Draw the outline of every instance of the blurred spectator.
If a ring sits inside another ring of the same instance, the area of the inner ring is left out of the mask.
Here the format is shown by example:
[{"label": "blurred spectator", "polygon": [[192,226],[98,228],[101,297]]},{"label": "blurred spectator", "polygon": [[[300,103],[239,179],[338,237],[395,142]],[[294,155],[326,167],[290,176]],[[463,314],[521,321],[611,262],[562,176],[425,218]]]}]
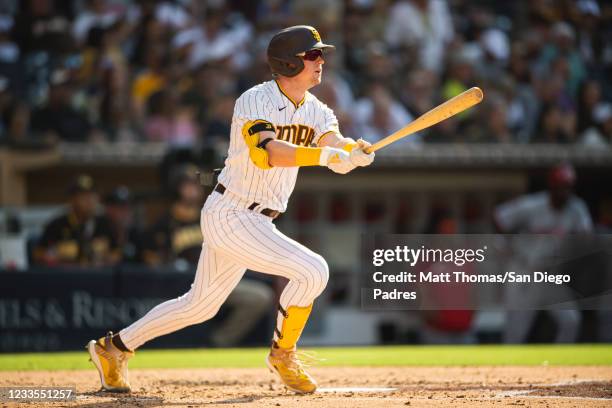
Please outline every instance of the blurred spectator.
[{"label": "blurred spectator", "polygon": [[50,84],[48,101],[40,108],[34,111],[32,117],[33,128],[42,134],[44,140],[51,141],[82,142],[93,140],[94,136],[93,127],[85,113],[77,110],[72,105],[72,100],[75,89],[75,84],[70,77],[70,73],[65,70],[58,70],[53,73],[50,80]]},{"label": "blurred spectator", "polygon": [[107,127],[111,132],[115,133],[120,124],[114,121],[117,117],[114,111],[119,110],[123,111],[125,119],[130,113],[129,79],[130,71],[127,59],[122,50],[122,44],[125,40],[129,29],[124,23],[118,22],[107,28],[92,28],[88,34],[86,46],[82,55],[83,63],[80,69],[80,79],[87,88],[88,103],[90,111],[90,117],[103,127]]},{"label": "blurred spectator", "polygon": [[578,28],[577,39],[578,45],[581,55],[584,60],[590,67],[594,68],[603,61],[603,56],[605,44],[605,31],[602,26],[601,10],[597,0],[579,0],[574,4],[578,10],[577,22]]},{"label": "blurred spectator", "polygon": [[210,108],[210,116],[208,119],[208,126],[206,132],[206,143],[210,145],[216,142],[229,142],[230,126],[234,110],[234,106],[236,99],[236,95],[232,94],[228,94],[219,97]]},{"label": "blurred spectator", "polygon": [[[571,234],[590,233],[594,229],[590,214],[584,201],[572,194],[576,178],[574,168],[566,163],[550,169],[548,176],[548,191],[525,195],[495,208],[494,221],[499,231],[508,234],[547,234],[545,237],[529,237],[519,241],[516,254],[512,257],[515,264],[508,267],[518,268],[507,270],[538,271],[554,252],[556,243],[554,237],[562,237]],[[516,310],[522,306],[532,305],[535,299],[545,300],[544,296],[559,300],[554,295],[564,295],[568,288],[557,285],[548,289],[545,293],[539,293],[539,288],[532,284],[515,284],[506,286],[506,303],[509,311],[504,336],[504,342],[514,343],[526,341],[530,329],[536,317],[537,310]],[[581,320],[580,312],[572,308],[569,294],[562,299],[569,301],[565,304],[566,310],[548,310],[557,325],[556,342],[576,342]]]},{"label": "blurred spectator", "polygon": [[[361,135],[367,135],[368,141],[373,143],[383,138],[404,126],[413,119],[399,101],[395,100],[391,94],[382,83],[375,82],[370,84],[364,97],[359,99],[355,105],[355,116],[358,120]],[[419,135],[413,135],[399,144],[406,143],[415,144],[420,141]]]},{"label": "blurred spectator", "polygon": [[194,68],[204,63],[229,59],[235,68],[244,67],[250,62],[248,55],[244,50],[252,32],[251,25],[238,14],[230,14],[224,6],[213,7],[209,6],[206,11],[204,21],[198,26],[179,32],[173,40],[173,47],[183,47],[188,46],[190,50],[187,63],[190,68]]},{"label": "blurred spectator", "polygon": [[292,11],[295,16],[299,16],[301,21],[297,23],[302,25],[304,21],[310,22],[307,24],[317,27],[324,39],[333,37],[328,31],[335,29],[341,21],[341,13],[343,9],[343,4],[339,1],[317,0],[292,0]]},{"label": "blurred spectator", "polygon": [[87,175],[79,175],[74,181],[69,191],[70,197],[68,212],[54,219],[45,227],[44,232],[34,252],[34,261],[40,265],[53,266],[76,266],[89,267],[113,265],[120,260],[120,250],[113,236],[107,219],[102,216],[97,215],[98,205],[98,195],[94,187],[92,178]]},{"label": "blurred spectator", "polygon": [[17,44],[12,39],[10,33],[13,26],[13,20],[12,16],[4,15],[0,14],[0,75],[9,75],[16,66],[20,55],[20,50]]},{"label": "blurred spectator", "polygon": [[378,82],[385,83],[389,89],[392,89],[395,84],[395,71],[398,67],[392,58],[387,46],[383,43],[379,42],[370,42],[366,49],[366,59],[363,67],[364,71],[360,81],[357,84],[360,91],[365,91],[368,85],[372,82]]},{"label": "blurred spectator", "polygon": [[541,73],[545,75],[550,69],[555,70],[555,63],[560,68],[561,63],[564,71],[565,87],[572,97],[576,95],[580,84],[586,76],[586,68],[583,60],[576,47],[576,38],[575,31],[567,22],[557,22],[552,29],[552,42],[546,44],[542,50],[539,60],[537,63]]},{"label": "blurred spectator", "polygon": [[33,136],[30,118],[31,114],[29,106],[22,100],[11,105],[4,113],[4,117],[2,118],[5,128],[5,133],[4,138],[0,138],[4,143],[12,147],[27,147],[40,146],[41,141],[45,145],[45,141],[36,140]]},{"label": "blurred spectator", "polygon": [[189,105],[178,104],[177,97],[174,92],[166,90],[162,90],[155,93],[150,97],[148,105],[148,114],[145,120],[144,127],[145,136],[148,141],[162,142],[166,142],[173,146],[194,146],[198,135],[198,130],[195,121],[195,110]]},{"label": "blurred spectator", "polygon": [[24,55],[36,51],[46,51],[56,56],[72,51],[75,45],[71,34],[71,26],[72,2],[65,2],[54,0],[22,0],[15,21],[13,36]]},{"label": "blurred spectator", "polygon": [[443,99],[447,100],[474,86],[475,81],[474,64],[475,60],[464,51],[455,52],[450,58],[447,78],[442,85],[442,90],[441,90]]},{"label": "blurred spectator", "polygon": [[170,185],[174,188],[174,199],[168,212],[156,223],[147,235],[148,240],[145,244],[143,255],[144,261],[151,266],[157,266],[174,263],[179,260],[179,266],[185,262],[193,264],[197,264],[201,250],[202,235],[200,229],[199,217],[204,198],[203,193],[196,174],[198,170],[195,166],[185,165],[174,169],[171,175]]},{"label": "blurred spectator", "polygon": [[507,80],[509,84],[509,88],[513,95],[513,103],[518,105],[522,113],[522,119],[518,119],[511,122],[511,126],[516,135],[517,141],[524,143],[529,141],[534,133],[537,123],[539,104],[537,96],[532,83],[532,74],[529,65],[527,46],[521,42],[517,42],[513,44],[509,64],[509,77]]},{"label": "blurred spectator", "polygon": [[121,254],[119,261],[125,263],[140,262],[141,241],[142,237],[135,225],[134,221],[133,200],[129,189],[123,185],[112,190],[109,194],[104,197],[105,216],[108,221],[111,234],[114,241]]},{"label": "blurred spectator", "polygon": [[409,111],[412,114],[417,117],[430,110],[436,105],[437,97],[436,91],[439,85],[439,81],[435,72],[422,69],[418,69],[411,72],[408,76],[408,80],[405,81],[403,91],[400,95],[400,100]]},{"label": "blurred spectator", "polygon": [[91,29],[96,27],[101,28],[108,28],[120,18],[125,9],[119,7],[118,3],[112,3],[108,0],[85,0],[85,7],[75,18],[72,28],[72,32],[75,39],[78,43],[83,43],[87,35]]},{"label": "blurred spectator", "polygon": [[580,134],[595,124],[594,113],[595,108],[601,100],[601,87],[598,81],[592,80],[586,80],[580,87],[578,95],[577,120],[577,132]]},{"label": "blurred spectator", "polygon": [[515,141],[508,125],[508,107],[504,99],[498,94],[492,92],[487,97],[487,99],[479,111],[475,114],[476,116],[469,127],[465,130],[463,140],[471,142],[482,143],[509,143]]},{"label": "blurred spectator", "polygon": [[153,50],[163,48],[163,55],[168,47],[168,43],[170,34],[164,24],[155,17],[155,8],[157,1],[141,1],[139,11],[137,28],[134,34],[134,43],[133,52],[131,56],[132,63],[139,69],[149,64],[147,61]]},{"label": "blurred spectator", "polygon": [[581,136],[580,143],[586,146],[596,147],[600,148],[604,147],[609,148],[612,146],[612,104],[608,103],[600,104],[594,109],[594,124],[583,132]]},{"label": "blurred spectator", "polygon": [[423,139],[429,143],[456,143],[462,141],[461,136],[461,132],[458,131],[460,121],[456,118],[452,118],[445,120],[431,128],[427,130],[427,136]]},{"label": "blurred spectator", "polygon": [[510,55],[510,42],[505,32],[497,28],[489,28],[479,33],[478,42],[471,47],[468,46],[464,47],[464,51],[468,57],[473,59],[474,63],[474,67],[477,72],[479,79],[485,84],[493,86],[500,78],[505,77],[505,74]]},{"label": "blurred spectator", "polygon": [[298,21],[298,18],[292,12],[290,3],[284,0],[264,0],[257,3],[256,18],[259,27],[263,30],[274,32],[286,26],[296,25],[302,23]]},{"label": "blurred spectator", "polygon": [[418,67],[437,71],[441,69],[446,47],[450,42],[453,36],[453,25],[447,1],[438,0],[405,0],[396,2],[390,9],[388,23],[384,38],[392,48],[417,48]]},{"label": "blurred spectator", "polygon": [[148,102],[150,97],[155,93],[165,88],[168,79],[167,74],[166,67],[168,63],[167,56],[163,47],[155,48],[147,48],[145,56],[146,68],[136,75],[133,82],[131,91],[134,110],[138,118],[144,117],[145,107]]},{"label": "blurred spectator", "polygon": [[535,143],[558,143],[560,144],[573,142],[574,138],[574,116],[565,116],[561,109],[557,106],[554,105],[544,106],[541,114],[535,137],[531,141]]},{"label": "blurred spectator", "polygon": [[348,72],[355,76],[351,80],[357,82],[362,80],[364,67],[367,61],[367,51],[370,40],[366,29],[368,18],[367,12],[358,7],[354,7],[352,2],[348,2],[343,21],[342,30],[343,47],[342,51],[343,55],[343,59],[342,64]]}]

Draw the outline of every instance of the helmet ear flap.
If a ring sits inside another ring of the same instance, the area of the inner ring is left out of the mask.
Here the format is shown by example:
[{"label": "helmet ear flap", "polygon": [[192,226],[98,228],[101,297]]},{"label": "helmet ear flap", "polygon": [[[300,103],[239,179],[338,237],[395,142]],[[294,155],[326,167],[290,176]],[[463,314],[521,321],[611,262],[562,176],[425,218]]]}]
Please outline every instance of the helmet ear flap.
[{"label": "helmet ear flap", "polygon": [[287,63],[289,67],[293,67],[291,70],[293,74],[288,76],[294,76],[300,73],[304,68],[304,64],[303,60],[299,57],[295,56],[290,59]]},{"label": "helmet ear flap", "polygon": [[280,58],[272,57],[268,60],[272,69],[273,73],[278,74],[289,77],[295,76],[301,72],[304,68],[304,64],[301,58],[297,57]]}]

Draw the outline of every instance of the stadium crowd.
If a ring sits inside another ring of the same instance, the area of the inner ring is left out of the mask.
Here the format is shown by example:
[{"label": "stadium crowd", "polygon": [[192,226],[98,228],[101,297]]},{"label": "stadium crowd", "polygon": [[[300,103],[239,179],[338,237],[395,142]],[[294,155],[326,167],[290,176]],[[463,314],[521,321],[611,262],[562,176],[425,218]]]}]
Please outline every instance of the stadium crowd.
[{"label": "stadium crowd", "polygon": [[336,111],[344,135],[376,141],[441,102],[476,84],[486,91],[483,107],[432,128],[424,138],[412,138],[410,144],[445,142],[510,143],[574,143],[608,147],[612,141],[612,89],[610,83],[612,60],[612,8],[595,0],[541,0],[509,2],[454,0],[405,0],[397,1],[349,0],[234,0],[73,0],[4,0],[0,6],[0,144],[12,146],[46,146],[61,142],[163,142],[173,147],[219,146],[227,141],[234,102],[239,94],[254,84],[270,78],[264,50],[274,31],[293,24],[310,24],[317,27],[325,39],[338,46],[336,52],[326,56],[324,83],[313,91]]}]

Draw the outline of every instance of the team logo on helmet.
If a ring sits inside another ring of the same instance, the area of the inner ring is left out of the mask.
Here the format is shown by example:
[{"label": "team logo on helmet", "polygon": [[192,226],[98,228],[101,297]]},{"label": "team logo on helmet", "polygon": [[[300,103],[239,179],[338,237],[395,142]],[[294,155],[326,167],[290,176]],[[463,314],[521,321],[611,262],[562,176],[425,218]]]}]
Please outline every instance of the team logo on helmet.
[{"label": "team logo on helmet", "polygon": [[317,42],[321,42],[321,38],[320,35],[316,29],[312,28],[311,31],[314,38]]}]

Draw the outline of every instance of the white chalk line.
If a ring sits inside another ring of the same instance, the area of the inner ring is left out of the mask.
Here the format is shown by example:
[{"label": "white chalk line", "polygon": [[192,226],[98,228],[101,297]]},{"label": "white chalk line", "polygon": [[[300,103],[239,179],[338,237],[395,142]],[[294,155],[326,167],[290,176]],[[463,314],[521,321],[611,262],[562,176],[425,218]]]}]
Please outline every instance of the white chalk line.
[{"label": "white chalk line", "polygon": [[397,388],[381,387],[329,387],[325,388],[321,388],[317,389],[316,393],[337,393],[348,392],[365,393],[369,393],[390,392],[398,390]]}]

